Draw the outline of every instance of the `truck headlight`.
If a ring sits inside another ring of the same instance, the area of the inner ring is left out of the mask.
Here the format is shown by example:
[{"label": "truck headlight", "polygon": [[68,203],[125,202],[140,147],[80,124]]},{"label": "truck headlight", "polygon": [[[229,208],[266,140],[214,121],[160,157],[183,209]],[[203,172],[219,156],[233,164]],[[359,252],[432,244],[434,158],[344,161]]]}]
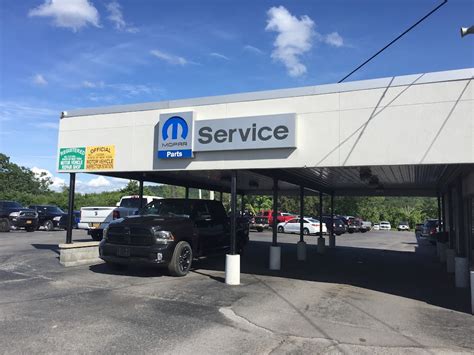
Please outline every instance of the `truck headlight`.
[{"label": "truck headlight", "polygon": [[52,219],[55,221],[59,221],[61,218],[61,216],[57,216]]},{"label": "truck headlight", "polygon": [[154,230],[153,229],[153,233],[156,240],[156,242],[165,244],[169,242],[174,241],[174,237],[172,233],[170,231]]},{"label": "truck headlight", "polygon": [[107,227],[103,229],[103,239],[105,240],[107,239],[108,231],[109,227],[107,225]]},{"label": "truck headlight", "polygon": [[13,212],[8,216],[13,217],[18,217],[19,216],[19,212]]}]

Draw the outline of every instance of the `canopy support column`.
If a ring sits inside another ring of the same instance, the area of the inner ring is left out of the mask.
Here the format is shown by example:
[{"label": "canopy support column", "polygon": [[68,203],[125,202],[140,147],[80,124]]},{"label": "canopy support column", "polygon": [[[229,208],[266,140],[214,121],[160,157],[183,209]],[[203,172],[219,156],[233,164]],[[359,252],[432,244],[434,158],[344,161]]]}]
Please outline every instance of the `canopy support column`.
[{"label": "canopy support column", "polygon": [[189,188],[187,185],[185,188],[185,199],[189,199]]},{"label": "canopy support column", "polygon": [[273,196],[272,227],[272,244],[270,247],[270,251],[269,266],[270,270],[280,270],[281,264],[281,250],[280,245],[279,247],[277,243],[278,221],[277,217],[278,209],[278,180],[277,177],[273,178]]},{"label": "canopy support column", "polygon": [[335,229],[334,216],[334,193],[331,193],[331,210],[330,225],[329,244],[329,248],[335,248],[336,242],[336,235],[334,229]]},{"label": "canopy support column", "polygon": [[139,180],[139,205],[140,209],[143,208],[143,190],[144,184],[143,180]]},{"label": "canopy support column", "polygon": [[306,243],[304,240],[304,186],[300,186],[300,240],[297,244],[297,260],[302,261],[306,260]]},{"label": "canopy support column", "polygon": [[74,210],[75,188],[75,182],[76,174],[74,173],[70,173],[69,193],[68,206],[67,226],[66,237],[66,244],[72,244],[72,230],[74,214]]},{"label": "canopy support column", "polygon": [[230,218],[231,218],[230,223],[230,254],[226,254],[225,280],[226,284],[233,285],[240,285],[240,256],[237,252],[237,183],[237,171],[233,169],[231,179],[231,201],[230,205],[231,209]]},{"label": "canopy support column", "polygon": [[317,250],[319,254],[324,254],[325,250],[325,240],[323,236],[323,219],[322,221],[323,213],[323,193],[319,191],[319,224],[320,222],[319,229],[319,233],[320,235],[318,239]]}]

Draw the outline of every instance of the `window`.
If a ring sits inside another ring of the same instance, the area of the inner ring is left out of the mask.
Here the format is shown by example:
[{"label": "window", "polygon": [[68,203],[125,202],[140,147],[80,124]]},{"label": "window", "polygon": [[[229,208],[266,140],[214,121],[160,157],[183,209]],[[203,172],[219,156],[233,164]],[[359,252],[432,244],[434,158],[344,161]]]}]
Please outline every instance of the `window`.
[{"label": "window", "polygon": [[[139,208],[140,206],[140,198],[125,198],[121,200],[120,207],[131,208]],[[142,198],[142,204],[143,206],[147,204],[147,200],[146,198]]]},{"label": "window", "polygon": [[299,219],[292,219],[287,222],[288,223],[299,223]]},{"label": "window", "polygon": [[190,217],[194,207],[194,202],[186,200],[155,200],[143,208],[142,214],[147,215],[175,216]]}]

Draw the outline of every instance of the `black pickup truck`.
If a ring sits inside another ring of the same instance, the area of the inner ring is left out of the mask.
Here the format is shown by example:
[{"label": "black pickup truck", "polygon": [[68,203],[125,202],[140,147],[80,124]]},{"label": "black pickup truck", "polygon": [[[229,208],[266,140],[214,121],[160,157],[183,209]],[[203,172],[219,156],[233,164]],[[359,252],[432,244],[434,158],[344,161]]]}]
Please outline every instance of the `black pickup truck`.
[{"label": "black pickup truck", "polygon": [[38,214],[33,210],[25,208],[19,203],[15,201],[0,200],[0,232],[9,232],[11,226],[18,228],[24,228],[28,232],[32,232],[37,229],[38,223]]},{"label": "black pickup truck", "polygon": [[[138,215],[128,217],[112,221],[104,232],[103,238],[99,247],[100,257],[108,264],[141,264],[167,266],[170,273],[174,276],[184,276],[189,272],[193,259],[198,257],[227,252],[230,247],[230,220],[221,202],[209,200],[181,199],[163,199],[153,201],[140,210]],[[237,249],[239,253],[248,241],[249,229],[248,223],[239,218],[237,222]]]}]

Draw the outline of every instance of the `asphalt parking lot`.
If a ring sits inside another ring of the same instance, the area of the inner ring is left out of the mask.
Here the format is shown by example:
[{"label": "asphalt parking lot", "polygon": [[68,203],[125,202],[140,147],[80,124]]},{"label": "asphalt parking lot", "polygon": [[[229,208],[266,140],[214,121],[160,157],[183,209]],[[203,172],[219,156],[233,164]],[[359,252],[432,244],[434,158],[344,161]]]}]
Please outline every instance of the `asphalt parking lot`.
[{"label": "asphalt parking lot", "polygon": [[[224,256],[194,262],[194,270],[184,278],[174,278],[159,270],[130,268],[116,272],[103,265],[63,268],[58,261],[57,244],[64,241],[65,231],[29,233],[14,231],[0,236],[0,353],[29,353],[144,352],[208,354],[277,353],[472,353],[474,349],[474,317],[469,314],[469,296],[467,291],[455,290],[453,278],[436,259],[434,247],[426,244],[419,245],[411,232],[373,232],[337,237],[337,249],[327,251],[326,255],[316,255],[316,236],[308,237],[308,261],[296,262],[296,235],[279,235],[282,251],[282,271],[268,271],[268,249],[271,239],[270,232],[252,233],[251,242],[241,258],[242,285],[231,287],[224,284]],[[74,240],[89,240],[83,231],[74,231]]]}]

